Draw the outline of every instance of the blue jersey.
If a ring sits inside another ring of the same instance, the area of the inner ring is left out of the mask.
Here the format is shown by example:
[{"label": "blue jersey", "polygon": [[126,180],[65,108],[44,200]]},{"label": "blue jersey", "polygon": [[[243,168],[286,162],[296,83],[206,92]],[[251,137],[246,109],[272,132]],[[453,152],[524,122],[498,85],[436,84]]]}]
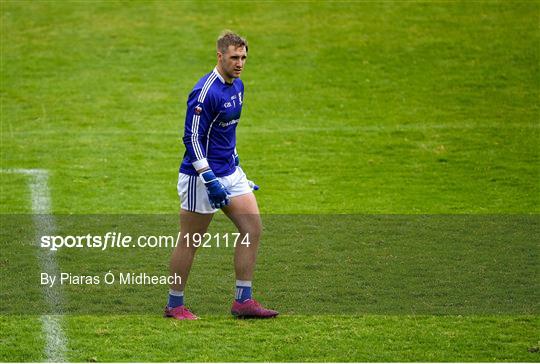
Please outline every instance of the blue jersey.
[{"label": "blue jersey", "polygon": [[189,175],[199,175],[196,171],[208,165],[218,177],[223,177],[231,174],[236,170],[234,157],[236,149],[236,129],[242,109],[244,86],[240,79],[234,79],[231,84],[227,84],[215,68],[214,70],[199,80],[188,97],[183,142],[186,148],[183,160],[180,167],[180,172]]}]

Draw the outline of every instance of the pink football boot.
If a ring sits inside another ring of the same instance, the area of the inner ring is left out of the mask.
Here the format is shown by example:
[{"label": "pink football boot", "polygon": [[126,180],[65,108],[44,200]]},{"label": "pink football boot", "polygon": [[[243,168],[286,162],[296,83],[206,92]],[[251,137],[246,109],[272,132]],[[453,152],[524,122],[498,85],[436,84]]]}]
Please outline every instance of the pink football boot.
[{"label": "pink football boot", "polygon": [[166,306],[164,312],[164,317],[168,317],[177,319],[178,320],[195,320],[200,319],[192,313],[189,309],[182,305],[183,306],[178,306],[174,308],[170,308]]},{"label": "pink football boot", "polygon": [[241,303],[234,301],[231,310],[231,314],[236,317],[241,318],[272,318],[277,316],[278,312],[273,310],[267,309],[261,306],[256,300],[252,299],[248,299]]}]

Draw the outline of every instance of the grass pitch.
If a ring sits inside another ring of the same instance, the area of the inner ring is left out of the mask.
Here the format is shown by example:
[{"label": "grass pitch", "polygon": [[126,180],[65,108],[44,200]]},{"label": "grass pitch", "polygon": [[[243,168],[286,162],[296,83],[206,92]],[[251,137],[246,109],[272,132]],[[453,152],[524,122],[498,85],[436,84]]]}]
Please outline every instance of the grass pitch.
[{"label": "grass pitch", "polygon": [[[206,250],[197,257],[186,300],[204,320],[183,324],[158,317],[166,298],[166,288],[117,289],[69,287],[63,292],[70,314],[63,317],[70,361],[538,361],[538,267],[539,145],[539,34],[540,2],[351,2],[221,3],[177,2],[131,3],[109,2],[1,2],[1,169],[38,168],[49,170],[52,211],[62,229],[62,214],[167,214],[169,219],[177,213],[176,178],[183,147],[180,142],[186,96],[196,80],[215,64],[214,40],[227,27],[247,36],[251,46],[243,79],[246,86],[245,105],[238,133],[238,148],[245,171],[263,187],[256,195],[267,223],[257,272],[255,294],[284,313],[276,321],[235,321],[226,314],[233,290],[231,250]],[[44,302],[37,281],[39,273],[35,247],[27,243],[34,233],[11,224],[13,215],[32,213],[26,176],[2,173],[0,200],[2,208],[2,302],[0,359],[4,361],[40,361],[47,358],[40,316]],[[92,272],[143,267],[165,273],[169,251],[160,249],[119,254],[66,250],[57,253],[60,270]],[[35,317],[13,308],[38,306]]]}]

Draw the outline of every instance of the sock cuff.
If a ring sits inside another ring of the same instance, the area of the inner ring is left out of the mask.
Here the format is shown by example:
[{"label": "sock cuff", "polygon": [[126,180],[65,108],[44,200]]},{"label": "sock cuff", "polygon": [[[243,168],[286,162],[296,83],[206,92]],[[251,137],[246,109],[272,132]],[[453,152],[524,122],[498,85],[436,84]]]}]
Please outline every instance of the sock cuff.
[{"label": "sock cuff", "polygon": [[184,296],[184,292],[182,291],[178,291],[171,289],[169,291],[169,295],[178,297],[182,297]]},{"label": "sock cuff", "polygon": [[239,287],[252,287],[252,281],[246,281],[240,280],[236,280],[236,286]]}]

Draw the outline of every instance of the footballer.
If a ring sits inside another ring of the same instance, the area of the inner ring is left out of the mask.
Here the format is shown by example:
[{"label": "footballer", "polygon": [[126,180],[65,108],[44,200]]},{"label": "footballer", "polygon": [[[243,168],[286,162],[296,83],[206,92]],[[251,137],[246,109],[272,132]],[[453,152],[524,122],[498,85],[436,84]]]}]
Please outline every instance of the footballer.
[{"label": "footballer", "polygon": [[240,78],[245,65],[248,53],[248,42],[234,32],[226,31],[217,39],[217,64],[213,70],[198,81],[188,97],[183,140],[186,149],[180,168],[177,188],[181,202],[180,217],[181,239],[172,254],[170,262],[170,274],[182,276],[181,283],[170,285],[168,304],[165,308],[165,316],[181,320],[193,320],[198,318],[184,304],[184,291],[197,248],[188,241],[190,236],[201,236],[206,232],[214,214],[221,209],[235,225],[241,235],[248,238],[249,244],[239,244],[235,246],[234,264],[236,283],[235,297],[232,303],[231,312],[235,317],[268,318],[277,316],[279,312],[262,307],[252,296],[252,282],[262,228],[257,202],[253,193],[258,187],[248,179],[239,164],[239,159],[236,147],[236,129],[240,119],[244,98],[244,85]]}]

